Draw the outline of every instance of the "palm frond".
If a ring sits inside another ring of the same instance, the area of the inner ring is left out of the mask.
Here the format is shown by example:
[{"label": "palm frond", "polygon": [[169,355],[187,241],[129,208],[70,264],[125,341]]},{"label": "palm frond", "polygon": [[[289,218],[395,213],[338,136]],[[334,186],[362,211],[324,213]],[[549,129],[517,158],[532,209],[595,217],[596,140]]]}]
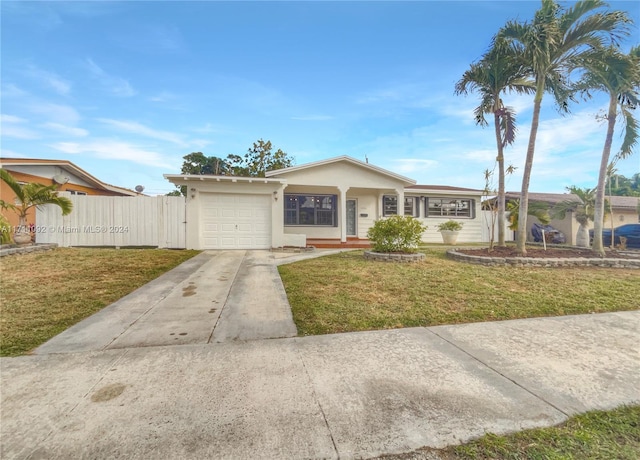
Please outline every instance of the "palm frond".
[{"label": "palm frond", "polygon": [[623,105],[621,108],[621,112],[624,120],[625,128],[625,133],[620,150],[615,156],[614,161],[621,159],[624,159],[633,154],[634,149],[637,145],[639,136],[638,123],[634,116],[629,109],[630,108]]},{"label": "palm frond", "polygon": [[0,179],[6,183],[11,189],[20,201],[24,201],[24,194],[23,190],[22,185],[15,180],[15,179],[6,169],[0,168]]}]

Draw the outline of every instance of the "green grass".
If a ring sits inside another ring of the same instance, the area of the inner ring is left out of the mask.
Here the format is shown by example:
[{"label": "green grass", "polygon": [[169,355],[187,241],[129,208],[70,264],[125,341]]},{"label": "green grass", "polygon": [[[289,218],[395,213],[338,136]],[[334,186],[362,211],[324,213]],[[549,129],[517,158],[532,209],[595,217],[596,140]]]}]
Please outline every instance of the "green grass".
[{"label": "green grass", "polygon": [[2,277],[0,288],[0,323],[1,327],[0,356],[13,356],[26,353],[76,323],[124,296],[200,252],[151,249],[118,249],[60,248],[52,251],[0,258]]},{"label": "green grass", "polygon": [[428,255],[424,262],[405,264],[384,263],[364,260],[361,251],[347,252],[280,266],[279,268],[300,335],[310,335],[368,330],[501,320],[548,316],[640,309],[640,271],[630,269],[509,267],[490,267],[461,263],[446,258],[443,246],[420,249]]},{"label": "green grass", "polygon": [[490,434],[470,443],[445,449],[442,457],[453,459],[496,459],[523,460],[527,459],[602,460],[640,460],[640,406],[627,406],[609,411],[594,411],[573,417],[563,424],[555,427],[529,430],[505,436]]}]

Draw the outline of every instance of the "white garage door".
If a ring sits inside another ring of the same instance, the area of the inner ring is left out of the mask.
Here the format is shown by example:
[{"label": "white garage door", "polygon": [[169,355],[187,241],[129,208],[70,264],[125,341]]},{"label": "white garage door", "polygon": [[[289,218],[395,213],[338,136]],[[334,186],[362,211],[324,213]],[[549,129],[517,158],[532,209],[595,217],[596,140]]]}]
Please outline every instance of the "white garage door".
[{"label": "white garage door", "polygon": [[271,195],[265,195],[223,194],[201,193],[201,200],[203,249],[271,249]]}]

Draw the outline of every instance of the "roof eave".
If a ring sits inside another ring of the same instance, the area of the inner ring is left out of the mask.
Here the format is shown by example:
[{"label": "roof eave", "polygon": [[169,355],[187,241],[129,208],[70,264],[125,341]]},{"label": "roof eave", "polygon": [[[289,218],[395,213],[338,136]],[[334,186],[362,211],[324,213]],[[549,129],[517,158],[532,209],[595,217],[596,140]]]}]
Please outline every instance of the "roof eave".
[{"label": "roof eave", "polygon": [[356,159],[348,156],[340,156],[323,160],[305,164],[276,170],[268,171],[265,174],[266,177],[276,176],[302,170],[334,163],[341,161],[346,161],[351,163],[374,171],[381,174],[391,177],[408,185],[415,185],[416,181],[407,177],[400,175],[379,167]]},{"label": "roof eave", "polygon": [[208,182],[255,183],[260,183],[267,184],[271,183],[280,184],[285,184],[287,179],[279,178],[272,178],[252,177],[236,176],[214,175],[193,175],[171,174],[164,174],[163,177],[172,183],[179,186],[191,182]]}]

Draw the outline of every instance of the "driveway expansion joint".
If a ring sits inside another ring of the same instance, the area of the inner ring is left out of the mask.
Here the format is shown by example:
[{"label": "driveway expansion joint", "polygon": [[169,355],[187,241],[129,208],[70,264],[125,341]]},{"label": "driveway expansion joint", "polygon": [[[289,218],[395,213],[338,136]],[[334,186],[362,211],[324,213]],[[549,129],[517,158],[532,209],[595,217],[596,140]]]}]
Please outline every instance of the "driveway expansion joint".
[{"label": "driveway expansion joint", "polygon": [[430,327],[426,327],[425,329],[451,345],[493,372],[499,375],[533,396],[537,399],[548,405],[562,414],[568,419],[571,415],[561,409],[556,405],[531,390],[512,378],[506,375],[482,360],[453,341],[449,340],[431,329]]},{"label": "driveway expansion joint", "polygon": [[341,457],[337,447],[335,439],[330,426],[324,409],[317,395],[313,381],[305,363],[303,355],[299,349],[298,338],[293,338],[294,348],[299,358],[309,383],[311,393],[321,413],[330,438],[336,455],[337,460],[341,458]]}]

